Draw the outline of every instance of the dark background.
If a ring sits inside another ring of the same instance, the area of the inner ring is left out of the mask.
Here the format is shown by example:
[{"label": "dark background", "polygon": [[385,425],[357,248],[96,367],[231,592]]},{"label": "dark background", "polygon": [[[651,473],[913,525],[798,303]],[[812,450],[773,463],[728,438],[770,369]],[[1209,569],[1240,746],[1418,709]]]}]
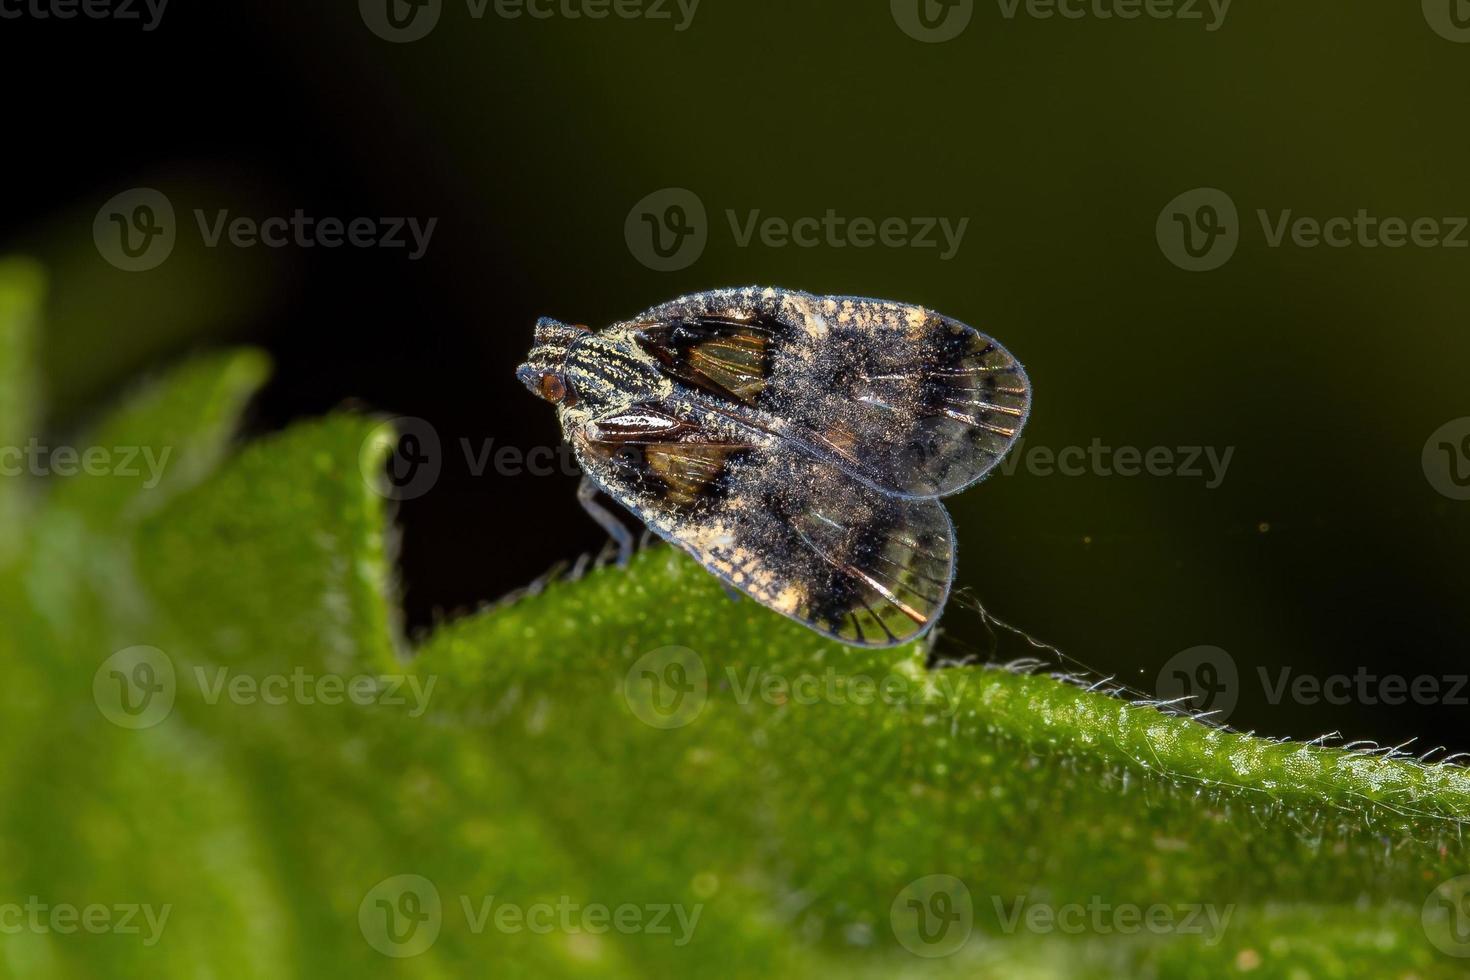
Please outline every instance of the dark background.
[{"label": "dark background", "polygon": [[[443,475],[431,492],[400,506],[405,605],[413,629],[493,599],[603,542],[574,501],[575,476],[471,475],[459,440],[527,448],[560,442],[553,412],[512,378],[540,314],[600,326],[687,291],[749,283],[922,302],[993,334],[1025,361],[1037,391],[1027,445],[1235,447],[1223,486],[1188,478],[997,476],[950,502],[960,536],[959,581],[997,615],[1145,692],[1176,653],[1204,644],[1228,650],[1236,674],[1233,725],[1275,736],[1343,736],[1470,751],[1465,704],[1271,703],[1257,673],[1431,675],[1447,694],[1465,672],[1470,504],[1436,492],[1420,461],[1431,432],[1470,413],[1466,384],[1469,249],[1268,247],[1255,212],[1440,218],[1470,214],[1470,128],[1464,124],[1470,47],[1439,36],[1418,4],[1237,1],[1216,32],[1198,21],[1005,18],[994,2],[978,2],[968,29],[945,44],[923,44],[902,32],[886,0],[767,3],[703,0],[687,31],[668,21],[474,18],[454,0],[425,39],[392,45],[369,31],[355,3],[221,5],[173,1],[154,31],[123,20],[0,19],[7,188],[0,247],[35,254],[51,266],[53,315],[45,343],[54,440],[73,432],[137,376],[194,350],[243,341],[270,349],[277,373],[254,410],[251,436],[345,405],[426,418],[444,440]],[[193,209],[235,214],[438,218],[426,257],[413,263],[400,248],[203,248]],[[738,246],[724,213],[820,217],[830,208],[845,216],[969,218],[959,255],[943,262],[935,249]],[[163,190],[178,211],[178,247],[161,267],[132,274],[106,264],[93,241],[92,220],[108,198],[140,185]],[[1169,262],[1154,234],[1168,201],[1194,187],[1222,188],[1239,207],[1239,250],[1218,270],[1188,273]],[[709,247],[688,268],[666,273],[642,265],[623,237],[634,203],[666,186],[692,189],[708,210]],[[978,616],[954,604],[940,649],[990,654]]]}]

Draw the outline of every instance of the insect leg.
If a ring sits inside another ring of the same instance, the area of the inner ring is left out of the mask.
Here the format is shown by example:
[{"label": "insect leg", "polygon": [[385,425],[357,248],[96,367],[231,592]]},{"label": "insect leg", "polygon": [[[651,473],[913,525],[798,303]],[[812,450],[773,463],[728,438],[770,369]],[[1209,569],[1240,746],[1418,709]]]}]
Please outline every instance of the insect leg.
[{"label": "insect leg", "polygon": [[595,500],[600,488],[589,478],[584,476],[579,484],[577,495],[580,505],[594,521],[606,531],[616,544],[618,549],[617,566],[622,567],[627,565],[631,558],[633,547],[633,537],[631,531],[608,510]]}]

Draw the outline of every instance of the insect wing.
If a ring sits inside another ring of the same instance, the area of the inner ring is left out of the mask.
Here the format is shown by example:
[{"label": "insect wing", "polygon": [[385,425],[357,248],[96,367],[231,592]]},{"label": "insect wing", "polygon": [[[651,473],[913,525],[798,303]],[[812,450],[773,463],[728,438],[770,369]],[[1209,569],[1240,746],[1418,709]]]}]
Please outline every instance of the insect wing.
[{"label": "insect wing", "polygon": [[754,288],[699,293],[656,307],[631,321],[642,346],[656,355],[667,373],[706,399],[721,401],[753,423],[826,459],[879,490],[904,496],[935,497],[953,494],[981,479],[1014,444],[1029,413],[1030,384],[1020,363],[998,343],[965,324],[917,306],[850,297],[823,297],[781,290]]},{"label": "insect wing", "polygon": [[945,605],[953,575],[953,530],[947,513],[937,500],[905,498],[875,491],[826,461],[786,450],[780,443],[737,442],[655,405],[600,419],[571,436],[584,470],[610,495],[646,522],[656,533],[687,551],[710,571],[764,605],[845,644],[883,647],[915,639],[928,629]]}]

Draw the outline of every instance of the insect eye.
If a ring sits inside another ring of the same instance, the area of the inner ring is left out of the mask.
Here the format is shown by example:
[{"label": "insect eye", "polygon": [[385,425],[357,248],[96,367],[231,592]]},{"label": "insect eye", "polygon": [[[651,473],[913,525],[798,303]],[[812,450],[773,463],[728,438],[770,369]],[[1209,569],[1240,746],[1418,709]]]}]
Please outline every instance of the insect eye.
[{"label": "insect eye", "polygon": [[562,379],[557,374],[544,374],[540,382],[540,391],[543,398],[554,404],[559,404],[568,400],[570,392]]}]

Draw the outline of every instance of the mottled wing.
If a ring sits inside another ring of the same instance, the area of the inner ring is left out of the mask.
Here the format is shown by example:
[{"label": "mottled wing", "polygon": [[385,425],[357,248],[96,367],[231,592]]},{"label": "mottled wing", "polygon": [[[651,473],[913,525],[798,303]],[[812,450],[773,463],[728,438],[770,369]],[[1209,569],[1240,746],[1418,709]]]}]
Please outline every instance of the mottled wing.
[{"label": "mottled wing", "polygon": [[786,450],[779,442],[735,441],[658,406],[646,406],[595,422],[570,436],[584,470],[609,494],[638,516],[656,533],[687,551],[713,573],[762,604],[846,644],[888,647],[923,635],[944,608],[953,575],[952,523],[937,500],[903,498],[875,491],[826,461]]},{"label": "mottled wing", "polygon": [[919,306],[848,297],[825,297],[774,289],[740,289],[695,294],[652,309],[631,322],[643,347],[658,357],[667,373],[720,411],[759,427],[831,462],[879,490],[908,496],[935,497],[956,493],[983,477],[1012,447],[1029,413],[1030,385],[1021,364],[997,342],[964,324]]},{"label": "mottled wing", "polygon": [[700,314],[646,320],[641,319],[636,338],[641,345],[657,357],[667,373],[677,380],[702,392],[749,406],[760,404],[785,333],[782,324],[755,316]]}]

